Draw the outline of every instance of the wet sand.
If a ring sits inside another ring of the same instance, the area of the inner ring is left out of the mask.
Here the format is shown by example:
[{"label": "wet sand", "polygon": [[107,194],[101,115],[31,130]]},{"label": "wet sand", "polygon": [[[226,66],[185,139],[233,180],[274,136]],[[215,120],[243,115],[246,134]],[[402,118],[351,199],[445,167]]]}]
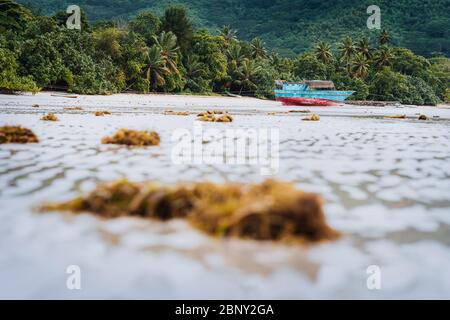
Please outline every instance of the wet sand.
[{"label": "wet sand", "polygon": [[[0,298],[228,298],[258,299],[287,298],[450,298],[450,164],[450,109],[446,107],[369,107],[347,106],[328,108],[283,107],[277,102],[242,98],[147,95],[80,96],[76,99],[52,96],[50,92],[20,96],[0,95],[0,125],[22,125],[33,130],[42,141],[36,145],[0,145]],[[104,220],[87,215],[74,216],[60,213],[40,214],[32,209],[45,201],[65,200],[92,189],[96,183],[125,177],[133,181],[156,180],[169,184],[184,181],[227,181],[258,182],[265,179],[256,165],[174,164],[171,158],[173,130],[180,128],[192,130],[197,111],[228,110],[235,120],[229,124],[205,123],[206,128],[278,128],[280,132],[280,167],[274,178],[295,182],[301,189],[320,193],[326,201],[326,215],[331,225],[346,234],[340,241],[307,247],[237,240],[221,240],[208,237],[181,221],[165,223],[127,218]],[[99,144],[101,138],[123,128],[156,130],[161,136],[161,146],[141,149]],[[82,272],[82,291],[71,291],[66,288],[66,267],[79,264]],[[382,270],[382,289],[373,291],[366,289],[367,268],[377,264]],[[319,122],[301,122],[302,114],[286,112],[295,109],[309,109],[322,116]],[[58,115],[59,122],[41,122],[40,117],[50,111]],[[189,116],[164,115],[166,110],[193,111]],[[384,119],[385,115],[406,114],[408,119]],[[113,115],[94,117],[94,111],[110,110]],[[416,120],[421,113],[429,116],[429,121]],[[80,106],[84,110],[64,110]]]}]

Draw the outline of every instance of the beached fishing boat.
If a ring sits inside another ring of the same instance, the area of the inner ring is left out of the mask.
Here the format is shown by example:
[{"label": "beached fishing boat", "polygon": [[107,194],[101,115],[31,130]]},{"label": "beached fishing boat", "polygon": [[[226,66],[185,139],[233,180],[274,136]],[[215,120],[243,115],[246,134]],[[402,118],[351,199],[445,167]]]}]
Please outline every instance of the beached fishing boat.
[{"label": "beached fishing boat", "polygon": [[281,82],[282,89],[275,90],[275,94],[276,100],[281,102],[285,105],[294,106],[333,106],[346,100],[355,91],[336,91],[332,81],[305,81],[301,83],[291,83]]}]

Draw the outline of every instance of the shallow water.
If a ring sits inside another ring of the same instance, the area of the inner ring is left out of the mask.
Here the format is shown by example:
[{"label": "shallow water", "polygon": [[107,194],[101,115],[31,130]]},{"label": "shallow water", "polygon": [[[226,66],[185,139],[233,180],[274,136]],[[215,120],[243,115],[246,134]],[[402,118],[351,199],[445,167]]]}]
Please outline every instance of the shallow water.
[{"label": "shallow water", "polygon": [[[274,102],[249,99],[154,96],[129,96],[62,98],[43,93],[36,96],[0,96],[0,125],[19,124],[32,129],[41,141],[35,145],[0,145],[0,298],[258,298],[450,298],[450,108],[380,108],[358,107],[322,108],[313,109],[322,116],[319,122],[299,121],[304,115],[295,113],[269,114],[288,110]],[[185,128],[192,131],[197,111],[228,108],[235,119],[231,124],[203,124],[204,128],[278,128],[280,133],[279,168],[275,178],[295,182],[301,189],[320,193],[326,201],[326,214],[330,225],[346,234],[340,241],[307,247],[249,241],[213,239],[198,232],[181,220],[166,223],[128,218],[104,220],[87,215],[74,216],[60,213],[40,214],[32,209],[45,201],[65,200],[92,189],[97,183],[125,177],[132,181],[157,180],[166,183],[208,180],[218,182],[230,181],[259,182],[265,179],[258,165],[198,164],[174,165],[171,156],[174,143],[171,139],[174,129]],[[134,129],[155,129],[161,136],[161,146],[141,149],[99,144],[101,138],[123,127]],[[70,264],[81,267],[82,290],[68,290],[66,269]],[[366,284],[370,264],[381,268],[381,290],[369,290]],[[193,110],[192,116],[171,116],[162,114],[167,110]],[[57,112],[60,122],[46,122],[38,119],[47,112]],[[407,120],[383,119],[387,114],[408,114]],[[112,116],[94,117],[92,111],[107,110],[114,112]],[[418,112],[433,118],[428,121],[416,121]],[[82,106],[84,111],[66,111],[69,106]],[[31,108],[34,103],[40,104],[40,108]]]}]

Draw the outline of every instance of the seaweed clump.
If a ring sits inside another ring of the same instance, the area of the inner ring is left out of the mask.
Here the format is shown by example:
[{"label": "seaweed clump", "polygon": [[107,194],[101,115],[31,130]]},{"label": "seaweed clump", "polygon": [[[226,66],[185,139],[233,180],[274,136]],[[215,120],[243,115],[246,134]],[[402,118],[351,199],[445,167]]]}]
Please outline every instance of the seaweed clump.
[{"label": "seaweed clump", "polygon": [[107,111],[96,111],[95,114],[95,116],[100,116],[111,115],[111,112]]},{"label": "seaweed clump", "polygon": [[176,218],[186,217],[192,206],[191,199],[186,189],[181,188],[176,189],[160,186],[154,183],[132,183],[124,180],[108,184],[101,184],[86,197],[80,197],[64,203],[56,204],[46,204],[40,208],[44,211],[54,211],[89,212],[102,217],[109,218],[114,218],[126,216],[132,216],[154,218],[161,220],[165,220]]},{"label": "seaweed clump", "polygon": [[41,118],[41,120],[48,121],[59,121],[58,117],[53,113],[49,113],[45,115]]},{"label": "seaweed clump", "polygon": [[190,218],[194,225],[207,233],[232,237],[248,238],[258,240],[300,240],[310,242],[337,239],[338,233],[327,225],[322,206],[322,200],[318,195],[297,190],[292,184],[268,180],[261,184],[249,185],[243,187],[236,185],[229,185],[221,186],[210,184],[203,187],[205,191],[197,201],[192,214]]},{"label": "seaweed clump", "polygon": [[304,121],[320,121],[320,116],[316,114],[313,114],[309,116],[302,119]]},{"label": "seaweed clump", "polygon": [[200,113],[197,116],[197,120],[201,121],[210,122],[232,122],[233,120],[232,116],[226,112],[222,111],[216,111],[218,110],[214,111],[208,111]]},{"label": "seaweed clump", "polygon": [[74,107],[65,107],[64,110],[67,111],[83,111],[83,108],[81,107],[76,106]]},{"label": "seaweed clump", "polygon": [[261,184],[248,185],[232,184],[221,185],[210,183],[183,184],[172,187],[162,186],[152,183],[132,183],[124,180],[114,183],[100,185],[86,197],[81,197],[65,203],[44,205],[41,209],[45,211],[58,211],[89,212],[103,217],[112,218],[124,216],[134,216],[164,220],[175,218],[186,218],[197,228],[209,234],[217,236],[245,238],[259,240],[273,240],[311,242],[337,239],[340,234],[327,224],[323,210],[322,201],[318,195],[297,190],[292,184],[268,180]]},{"label": "seaweed clump", "polygon": [[395,115],[387,116],[384,118],[389,119],[406,119],[406,115],[404,114],[400,115]]},{"label": "seaweed clump", "polygon": [[0,129],[0,144],[9,143],[19,143],[23,144],[28,143],[39,143],[37,136],[29,129],[18,126],[2,126]]},{"label": "seaweed clump", "polygon": [[133,146],[158,146],[160,143],[160,137],[158,133],[153,131],[141,131],[126,129],[119,129],[113,136],[109,137],[104,137],[101,142],[104,144],[115,144]]},{"label": "seaweed clump", "polygon": [[170,110],[166,110],[164,113],[164,115],[168,115],[185,116],[189,116],[190,114],[190,112],[188,111],[178,111]]}]

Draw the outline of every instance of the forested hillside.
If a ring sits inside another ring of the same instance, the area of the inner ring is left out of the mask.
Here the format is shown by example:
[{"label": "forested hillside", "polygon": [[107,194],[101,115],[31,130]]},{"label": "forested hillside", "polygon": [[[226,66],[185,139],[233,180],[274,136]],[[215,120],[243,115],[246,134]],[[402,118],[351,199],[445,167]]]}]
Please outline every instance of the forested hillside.
[{"label": "forested hillside", "polygon": [[421,55],[430,56],[435,52],[444,52],[450,56],[450,0],[326,0],[154,0],[79,0],[75,1],[59,0],[21,0],[20,3],[27,3],[33,7],[36,13],[50,14],[65,9],[68,4],[78,4],[86,11],[90,21],[118,19],[128,20],[144,9],[153,9],[160,14],[170,4],[178,3],[186,6],[196,27],[205,27],[213,31],[227,24],[238,31],[238,37],[249,41],[255,37],[261,37],[270,49],[276,49],[280,54],[291,57],[312,47],[315,42],[323,40],[334,45],[346,35],[353,37],[369,36],[371,31],[366,28],[367,13],[366,8],[372,4],[380,5],[382,16],[382,27],[391,33],[393,44],[406,47]]}]

